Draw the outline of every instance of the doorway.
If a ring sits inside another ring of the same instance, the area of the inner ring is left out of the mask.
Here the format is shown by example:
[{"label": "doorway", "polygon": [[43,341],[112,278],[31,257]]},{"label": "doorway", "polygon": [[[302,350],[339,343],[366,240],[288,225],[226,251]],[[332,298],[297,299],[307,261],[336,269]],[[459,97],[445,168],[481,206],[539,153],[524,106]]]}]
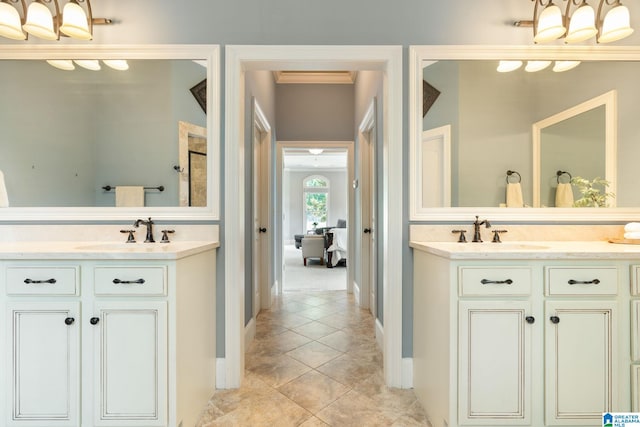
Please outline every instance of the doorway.
[{"label": "doorway", "polygon": [[403,171],[402,164],[403,151],[402,134],[402,46],[305,46],[303,50],[298,46],[226,46],[225,189],[225,358],[220,362],[221,387],[232,388],[239,386],[244,372],[244,283],[245,265],[244,252],[246,241],[243,192],[245,187],[244,166],[244,149],[237,141],[244,141],[244,75],[247,70],[279,70],[283,69],[302,70],[377,70],[383,74],[383,168],[378,174],[381,185],[383,218],[379,219],[382,238],[385,246],[382,259],[382,288],[384,324],[383,330],[384,375],[387,386],[403,387],[402,338],[402,241],[403,237],[402,192]]}]

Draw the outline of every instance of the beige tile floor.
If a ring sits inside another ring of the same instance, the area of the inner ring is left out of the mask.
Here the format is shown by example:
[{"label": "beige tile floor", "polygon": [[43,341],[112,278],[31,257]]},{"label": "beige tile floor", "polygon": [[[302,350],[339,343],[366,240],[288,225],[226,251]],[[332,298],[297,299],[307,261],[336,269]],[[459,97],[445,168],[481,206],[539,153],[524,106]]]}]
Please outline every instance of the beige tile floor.
[{"label": "beige tile floor", "polygon": [[382,373],[382,355],[375,342],[373,318],[370,313],[355,306],[353,296],[342,291],[309,292],[286,292],[278,298],[273,308],[258,314],[256,340],[247,348],[245,363],[245,378],[240,389],[215,391],[196,427],[221,426],[266,426],[273,427],[296,426],[428,426],[424,412],[412,391],[385,387]]}]

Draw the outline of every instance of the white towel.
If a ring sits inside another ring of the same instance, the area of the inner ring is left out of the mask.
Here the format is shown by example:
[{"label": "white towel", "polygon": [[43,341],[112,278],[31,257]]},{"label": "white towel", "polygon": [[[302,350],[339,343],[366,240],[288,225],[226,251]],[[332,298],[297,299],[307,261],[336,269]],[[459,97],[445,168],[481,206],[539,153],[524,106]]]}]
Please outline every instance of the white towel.
[{"label": "white towel", "polygon": [[141,186],[116,186],[115,193],[116,207],[144,207],[144,188]]},{"label": "white towel", "polygon": [[8,193],[7,192],[5,184],[4,175],[2,171],[0,171],[0,208],[4,208],[9,207]]},{"label": "white towel", "polygon": [[573,191],[572,187],[570,183],[558,183],[556,190],[555,207],[573,207],[574,200],[573,195]]},{"label": "white towel", "polygon": [[636,222],[632,222],[625,225],[624,230],[626,232],[640,232],[640,223]]},{"label": "white towel", "polygon": [[506,192],[506,206],[509,207],[520,207],[520,208],[524,206],[521,186],[520,183],[507,183]]},{"label": "white towel", "polygon": [[625,232],[624,234],[624,238],[633,240],[640,239],[640,231],[633,231],[631,232]]}]

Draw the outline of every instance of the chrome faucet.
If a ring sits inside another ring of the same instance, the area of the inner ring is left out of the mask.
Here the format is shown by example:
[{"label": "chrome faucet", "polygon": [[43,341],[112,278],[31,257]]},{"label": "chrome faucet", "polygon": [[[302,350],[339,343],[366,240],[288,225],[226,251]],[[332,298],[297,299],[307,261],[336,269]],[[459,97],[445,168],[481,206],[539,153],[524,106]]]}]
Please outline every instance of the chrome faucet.
[{"label": "chrome faucet", "polygon": [[479,220],[479,216],[476,216],[476,218],[473,224],[474,226],[474,234],[472,242],[482,242],[481,236],[480,233],[480,226],[484,224],[486,229],[491,227],[490,221],[486,220],[486,219],[482,221]]},{"label": "chrome faucet", "polygon": [[134,223],[134,227],[139,227],[141,223],[147,227],[146,234],[145,243],[154,243],[155,241],[153,235],[153,229],[152,227],[154,223],[153,222],[150,217],[149,217],[147,221],[141,219],[137,219]]}]

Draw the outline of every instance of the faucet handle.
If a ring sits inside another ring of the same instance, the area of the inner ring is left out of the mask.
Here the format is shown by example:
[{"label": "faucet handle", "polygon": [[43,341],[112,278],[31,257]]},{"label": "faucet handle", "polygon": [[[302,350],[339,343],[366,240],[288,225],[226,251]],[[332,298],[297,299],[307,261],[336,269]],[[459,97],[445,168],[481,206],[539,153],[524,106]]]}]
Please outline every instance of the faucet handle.
[{"label": "faucet handle", "polygon": [[172,234],[175,233],[175,230],[161,230],[162,234],[162,237],[160,243],[170,243],[170,241],[168,237],[168,234]]},{"label": "faucet handle", "polygon": [[126,243],[136,243],[136,241],[134,237],[134,234],[135,230],[131,230],[120,230],[121,233],[128,233],[128,235]]},{"label": "faucet handle", "polygon": [[492,242],[497,243],[501,243],[500,237],[500,233],[505,233],[509,231],[505,230],[492,230],[492,231],[494,234],[492,241]]},{"label": "faucet handle", "polygon": [[465,236],[466,230],[452,230],[452,233],[459,233],[459,237],[458,242],[461,243],[466,243],[467,241]]}]

